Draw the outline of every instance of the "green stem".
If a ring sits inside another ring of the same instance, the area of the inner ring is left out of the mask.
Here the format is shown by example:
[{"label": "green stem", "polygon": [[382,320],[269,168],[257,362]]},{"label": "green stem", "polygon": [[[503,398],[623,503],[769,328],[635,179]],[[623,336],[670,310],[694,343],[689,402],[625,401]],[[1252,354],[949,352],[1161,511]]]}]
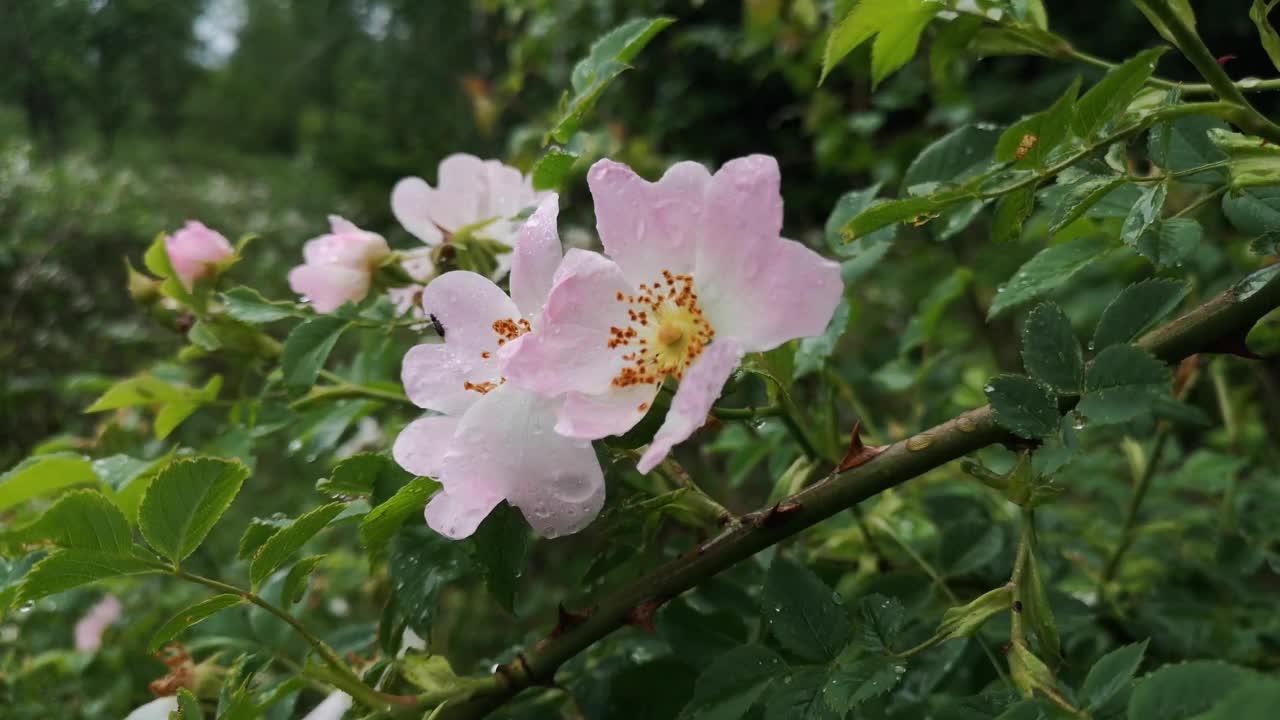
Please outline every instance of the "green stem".
[{"label": "green stem", "polygon": [[395,714],[418,704],[418,698],[381,693],[364,684],[325,642],[313,634],[290,613],[276,606],[255,593],[223,582],[157,563],[161,567],[177,578],[208,587],[222,593],[234,594],[259,607],[290,625],[311,647],[333,673],[326,673],[324,677],[339,689],[347,693],[367,707],[383,713]]},{"label": "green stem", "polygon": [[1219,197],[1227,191],[1228,187],[1224,185],[1204,194],[1188,205],[1172,215],[1173,218],[1183,217],[1192,213]]},{"label": "green stem", "polygon": [[320,401],[358,397],[373,399],[416,407],[401,390],[382,389],[350,382],[327,370],[321,370],[319,375],[334,385],[313,387],[306,395],[290,404],[290,409],[297,409]]},{"label": "green stem", "polygon": [[[630,623],[636,610],[669,600],[738,563],[866,499],[988,445],[1016,439],[997,425],[989,405],[967,412],[919,434],[889,446],[873,460],[809,486],[784,501],[788,511],[782,514],[774,505],[749,514],[708,541],[597,600],[591,615],[579,624],[543,640],[494,674],[491,690],[450,705],[434,720],[464,720],[483,717],[528,687],[553,682],[559,666],[605,637]],[[1166,362],[1176,362],[1191,354],[1208,350],[1220,339],[1245,333],[1258,319],[1280,305],[1280,276],[1274,275],[1257,287],[1229,289],[1196,309],[1142,337],[1137,343]]]},{"label": "green stem", "polygon": [[746,420],[780,416],[784,413],[778,404],[771,404],[760,408],[751,407],[739,408],[725,408],[717,406],[712,408],[711,414],[718,419],[725,420],[731,420],[742,419]]},{"label": "green stem", "polygon": [[1139,512],[1144,501],[1165,445],[1169,436],[1168,426],[1162,422],[1156,431],[1147,460],[1134,486],[1127,509],[1119,543],[1109,557],[1104,567],[1098,583],[1097,594],[1100,602],[1106,597],[1107,587],[1115,577],[1124,556],[1136,538]]}]

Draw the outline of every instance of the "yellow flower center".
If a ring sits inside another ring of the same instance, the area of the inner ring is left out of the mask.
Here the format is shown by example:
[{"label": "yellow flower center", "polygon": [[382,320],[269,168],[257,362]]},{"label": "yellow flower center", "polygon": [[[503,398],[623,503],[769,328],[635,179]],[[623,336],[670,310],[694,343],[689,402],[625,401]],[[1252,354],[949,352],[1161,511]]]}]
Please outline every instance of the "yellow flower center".
[{"label": "yellow flower center", "polygon": [[701,353],[714,336],[714,330],[703,316],[691,275],[678,275],[664,269],[661,280],[650,284],[641,282],[635,295],[617,294],[616,300],[626,305],[630,323],[624,327],[611,327],[608,348],[636,348],[621,356],[628,363],[611,382],[616,387],[623,388],[638,384],[656,384],[670,376],[681,379],[685,370]]}]

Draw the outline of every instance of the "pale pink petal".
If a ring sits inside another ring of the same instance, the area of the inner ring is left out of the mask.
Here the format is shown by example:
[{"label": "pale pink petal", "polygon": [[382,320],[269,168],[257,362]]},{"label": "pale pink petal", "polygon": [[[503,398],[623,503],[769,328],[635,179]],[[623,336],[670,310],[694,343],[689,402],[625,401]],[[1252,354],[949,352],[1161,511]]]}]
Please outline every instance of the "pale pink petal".
[{"label": "pale pink petal", "polygon": [[567,437],[592,440],[625,433],[633,427],[646,415],[660,387],[655,383],[642,383],[623,388],[610,388],[604,393],[593,395],[572,392],[567,394],[557,415],[558,419],[555,428],[558,433]]},{"label": "pale pink petal", "polygon": [[460,415],[480,398],[480,393],[467,387],[481,386],[487,383],[498,383],[501,379],[497,357],[485,358],[475,351],[456,348],[446,343],[420,344],[410,349],[402,361],[401,378],[406,394],[410,400],[420,407],[451,415]]},{"label": "pale pink petal", "polygon": [[327,217],[330,223],[331,230],[333,234],[342,234],[364,232],[353,223],[339,215],[332,214]]},{"label": "pale pink petal", "polygon": [[499,495],[483,492],[466,492],[450,493],[442,489],[434,495],[428,503],[424,511],[424,516],[429,527],[450,539],[461,540],[472,535],[484,519],[503,500]]},{"label": "pale pink petal", "polygon": [[[825,258],[798,242],[780,238],[768,243],[761,243],[751,258],[744,258],[721,255],[705,258],[700,262],[696,279],[704,312],[719,337],[732,337],[740,341],[747,352],[768,351],[791,339],[822,335],[843,295],[843,284],[839,264]],[[704,284],[703,277],[712,278]]]},{"label": "pale pink petal", "polygon": [[438,225],[445,230],[453,232],[494,216],[488,214],[488,169],[481,159],[465,153],[458,153],[445,157],[439,165],[436,189],[426,197],[427,210]]},{"label": "pale pink petal", "polygon": [[504,363],[503,370],[508,379],[528,389],[549,396],[571,391],[598,393],[606,390],[626,362],[621,359],[624,349],[608,347],[611,327],[623,328],[628,326],[627,305],[616,298],[634,292],[615,263],[596,253],[575,249],[566,254],[554,278],[554,284],[544,307],[541,325]]},{"label": "pale pink petal", "polygon": [[120,617],[122,607],[118,599],[112,595],[108,595],[93,606],[75,625],[74,632],[76,649],[80,651],[97,651],[101,646],[103,632]]},{"label": "pale pink petal", "polygon": [[183,284],[189,288],[196,279],[210,273],[211,265],[230,258],[235,254],[233,248],[224,236],[197,221],[188,221],[183,228],[165,238],[165,246],[171,265]]},{"label": "pale pink petal", "polygon": [[522,315],[507,295],[490,280],[476,273],[465,271],[452,271],[438,277],[429,284],[423,293],[422,304],[427,313],[433,314],[444,330],[446,344],[460,352],[470,351],[476,353],[498,351],[500,335],[495,331],[494,323],[503,320],[517,321]]},{"label": "pale pink petal", "polygon": [[418,476],[438,478],[442,472],[443,462],[458,423],[457,418],[442,416],[433,416],[418,419],[408,424],[400,433],[393,446],[393,456],[397,463],[406,470]]},{"label": "pale pink petal", "polygon": [[482,214],[495,218],[510,218],[525,208],[535,204],[531,187],[520,171],[497,160],[485,161],[485,203],[481,210]]},{"label": "pale pink petal", "polygon": [[535,323],[550,292],[556,271],[562,259],[562,253],[557,227],[558,197],[554,193],[543,201],[521,228],[512,258],[510,278],[511,298],[528,319]]},{"label": "pale pink petal", "polygon": [[711,177],[702,164],[682,162],[672,166],[657,183],[650,183],[639,177],[628,167],[610,160],[600,160],[594,164],[588,174],[588,182],[593,198],[598,233],[606,251],[622,268],[627,278],[635,285],[661,279],[664,268],[676,274],[688,274],[694,267],[697,239],[704,225],[705,196]]},{"label": "pale pink petal", "polygon": [[391,202],[392,211],[397,220],[405,229],[428,245],[438,245],[442,240],[442,234],[430,212],[434,190],[423,180],[417,177],[406,177],[397,182],[392,191]]},{"label": "pale pink petal", "polygon": [[555,432],[555,403],[507,383],[487,394],[465,414],[454,436],[453,445],[445,460],[444,477],[447,491],[451,497],[478,495],[487,500],[490,492],[496,493],[521,510],[532,527],[544,537],[555,537],[576,532],[587,526],[602,509],[605,495],[603,474],[590,442],[565,438]]},{"label": "pale pink petal", "polygon": [[[361,270],[370,270],[383,260],[390,252],[387,242],[378,234],[360,230],[347,221],[337,216],[330,216],[330,222],[335,230],[333,234],[323,235],[304,243],[303,252],[305,263],[313,265],[335,264]],[[343,232],[337,232],[337,228],[344,228]]]},{"label": "pale pink petal", "polygon": [[325,699],[305,716],[302,720],[341,720],[352,706],[353,700],[351,696],[342,691],[333,691]]},{"label": "pale pink petal", "polygon": [[435,272],[435,266],[432,257],[432,250],[428,246],[418,249],[400,252],[400,259],[401,267],[414,279],[420,282],[428,281]]},{"label": "pale pink petal", "polygon": [[168,696],[155,699],[133,710],[124,720],[169,720],[170,714],[178,710],[178,702],[176,697]]},{"label": "pale pink petal", "polygon": [[309,300],[317,312],[330,313],[348,301],[359,302],[367,295],[370,283],[370,274],[366,271],[361,271],[338,265],[302,265],[291,270],[288,276],[289,285],[293,291]]},{"label": "pale pink petal", "polygon": [[739,363],[743,353],[742,347],[731,340],[717,339],[698,356],[686,371],[662,425],[636,467],[642,473],[647,473],[659,464],[674,446],[685,440],[704,424],[708,414],[727,380]]}]

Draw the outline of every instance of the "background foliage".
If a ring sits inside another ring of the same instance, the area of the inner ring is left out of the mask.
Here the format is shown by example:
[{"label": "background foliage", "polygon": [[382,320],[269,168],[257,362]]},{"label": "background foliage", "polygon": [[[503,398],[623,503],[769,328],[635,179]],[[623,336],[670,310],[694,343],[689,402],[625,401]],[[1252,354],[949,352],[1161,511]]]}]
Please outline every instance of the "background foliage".
[{"label": "background foliage", "polygon": [[[1007,652],[1015,614],[974,607],[948,627],[946,609],[984,600],[1005,611],[1012,598],[990,597],[1019,572],[1037,592],[1018,598],[1032,654],[1051,667],[1064,702],[1100,718],[1265,717],[1280,651],[1276,614],[1280,363],[1206,356],[1190,378],[1173,374],[1127,341],[1221,291],[1274,254],[1276,190],[1263,187],[1199,201],[1229,180],[1221,166],[1157,184],[1129,179],[1198,168],[1225,158],[1206,132],[1222,123],[1204,116],[1158,126],[1022,200],[941,208],[928,223],[888,223],[845,245],[840,230],[877,197],[908,197],[907,188],[975,177],[993,154],[1014,160],[1002,129],[1055,103],[1078,77],[1087,91],[1104,73],[1087,62],[970,51],[951,25],[933,24],[897,72],[882,73],[867,42],[820,80],[827,34],[854,4],[811,0],[478,0],[470,3],[403,0],[25,0],[1,4],[0,167],[0,461],[0,607],[15,601],[18,581],[43,554],[26,524],[54,506],[83,513],[67,486],[109,488],[128,524],[139,520],[143,488],[175,454],[236,458],[252,473],[203,544],[142,523],[142,537],[203,577],[228,578],[296,611],[341,657],[393,658],[408,626],[461,675],[479,675],[545,636],[559,605],[573,610],[718,532],[682,498],[678,478],[636,476],[626,452],[608,450],[609,507],[584,535],[534,543],[513,510],[488,521],[475,541],[448,543],[415,522],[429,489],[380,457],[412,411],[368,396],[299,405],[244,394],[259,367],[214,353],[190,361],[182,329],[131,302],[123,256],[138,268],[153,236],[195,217],[233,237],[258,234],[231,277],[274,298],[289,297],[282,276],[333,211],[385,234],[396,249],[417,245],[389,216],[388,189],[403,175],[431,177],[441,156],[460,150],[533,168],[576,64],[608,30],[633,17],[674,17],[563,144],[579,156],[561,182],[569,239],[590,243],[591,209],[582,174],[605,154],[654,177],[676,159],[719,163],[750,151],[774,154],[783,168],[787,232],[841,258],[849,291],[830,334],[760,361],[800,399],[820,461],[839,461],[855,416],[868,443],[892,443],[990,400],[1003,426],[1027,438],[1050,437],[1027,461],[1023,445],[996,447],[883,494],[739,565],[658,609],[651,626],[619,631],[563,666],[558,688],[527,691],[503,715],[524,718],[1052,717],[1063,708],[1016,692],[1038,669]],[[150,645],[173,614],[212,595],[209,588],[168,578],[127,578],[11,604],[0,622],[0,717],[122,718],[167,670]],[[816,473],[780,418],[726,423],[678,456],[706,492],[736,514],[789,495]],[[192,654],[240,677],[253,670],[251,697],[280,693],[267,717],[299,717],[324,696],[320,688],[284,685],[309,648],[283,621],[260,606],[237,603],[178,636]],[[1119,63],[1163,42],[1134,4],[1046,2],[1051,28],[1081,52]],[[355,327],[341,336],[327,367],[352,382],[393,389],[412,329]],[[1197,30],[1234,78],[1277,75],[1243,4],[1218,11],[1199,7]],[[82,413],[119,379],[145,369],[191,416],[163,434],[153,413],[129,404]],[[73,623],[107,591],[120,597],[125,611],[97,653],[73,651]],[[322,510],[326,519],[273,563],[254,558],[254,547],[287,520]],[[743,406],[768,403],[764,382],[743,377],[730,399]],[[1202,82],[1175,50],[1158,67],[1162,78]],[[1069,212],[1110,176],[1123,177],[1083,218]],[[1007,479],[1036,510],[1034,548]],[[223,384],[204,400],[180,394],[217,374]],[[1058,395],[1083,395],[1079,411],[1059,421]],[[231,464],[200,481],[215,487],[242,472]],[[384,533],[366,519],[371,506],[393,516]],[[1250,95],[1264,115],[1275,116],[1273,94]],[[283,339],[287,315],[263,326]],[[933,643],[940,620],[957,638]],[[991,3],[1018,13],[1038,3]]]}]

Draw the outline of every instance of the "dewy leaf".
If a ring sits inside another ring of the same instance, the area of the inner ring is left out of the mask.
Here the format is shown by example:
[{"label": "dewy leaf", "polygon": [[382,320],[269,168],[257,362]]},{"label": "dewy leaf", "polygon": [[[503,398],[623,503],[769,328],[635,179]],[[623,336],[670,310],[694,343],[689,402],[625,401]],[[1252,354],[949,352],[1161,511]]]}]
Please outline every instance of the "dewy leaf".
[{"label": "dewy leaf", "polygon": [[1234,227],[1244,234],[1254,236],[1270,232],[1280,232],[1280,186],[1274,187],[1257,187],[1229,193],[1224,196],[1222,204],[1223,212]]},{"label": "dewy leaf", "polygon": [[847,664],[841,663],[830,672],[822,693],[825,704],[836,713],[836,717],[843,718],[852,710],[862,703],[892,690],[904,676],[907,667],[900,661],[879,657],[874,657]]},{"label": "dewy leaf", "polygon": [[1127,421],[1149,411],[1155,398],[1166,393],[1172,380],[1172,374],[1168,366],[1145,350],[1133,345],[1112,345],[1099,353],[1086,369],[1085,380],[1085,394],[1075,410],[1093,424],[1107,424]]},{"label": "dewy leaf", "polygon": [[306,320],[293,329],[286,338],[281,359],[281,368],[285,385],[298,389],[306,389],[313,385],[328,356],[342,334],[349,326],[348,321],[332,315],[327,315]]},{"label": "dewy leaf", "polygon": [[397,533],[407,518],[417,513],[421,513],[431,495],[439,488],[439,484],[430,478],[420,477],[412,480],[399,489],[390,499],[378,505],[364,517],[361,523],[359,532],[362,545],[374,556],[381,555],[387,544]]},{"label": "dewy leaf", "polygon": [[840,720],[841,714],[831,708],[824,696],[829,680],[827,668],[817,667],[801,667],[795,669],[779,683],[773,686],[765,705],[764,720]]},{"label": "dewy leaf", "polygon": [[801,339],[795,353],[795,365],[792,378],[797,379],[820,369],[825,361],[833,354],[840,340],[848,329],[850,317],[850,306],[847,300],[842,297],[823,335]]},{"label": "dewy leaf", "polygon": [[1200,660],[1178,664],[1167,665],[1140,679],[1129,698],[1127,720],[1189,720],[1212,708],[1216,703],[1257,675],[1251,671],[1219,661]]},{"label": "dewy leaf", "polygon": [[[1148,148],[1152,160],[1167,173],[1182,172],[1226,159],[1226,154],[1214,144],[1210,136],[1210,131],[1227,129],[1226,124],[1216,118],[1204,116],[1191,116],[1160,124],[1153,128],[1149,136]],[[1179,177],[1179,182],[1218,184],[1227,177],[1223,169],[1217,168]]]},{"label": "dewy leaf", "polygon": [[0,510],[4,510],[34,498],[67,488],[82,485],[101,485],[90,461],[82,456],[69,453],[52,453],[28,458],[0,476]]},{"label": "dewy leaf", "polygon": [[1142,52],[1110,71],[1081,97],[1076,105],[1073,127],[1077,135],[1088,140],[1105,125],[1118,118],[1154,72],[1157,62],[1168,48],[1154,48]]},{"label": "dewy leaf", "polygon": [[1131,246],[1136,246],[1140,237],[1149,230],[1159,221],[1167,195],[1167,184],[1163,181],[1144,187],[1138,200],[1131,209],[1122,226],[1121,237],[1124,242]]},{"label": "dewy leaf", "polygon": [[1158,222],[1155,228],[1147,231],[1138,240],[1134,250],[1157,267],[1177,266],[1193,255],[1203,240],[1203,229],[1195,219],[1172,217]]},{"label": "dewy leaf", "polygon": [[474,575],[476,570],[464,550],[459,544],[440,535],[422,525],[403,529],[396,538],[389,556],[388,566],[395,598],[408,626],[421,637],[429,637],[438,599],[444,588],[456,581]]},{"label": "dewy leaf", "polygon": [[1000,130],[984,125],[969,124],[959,127],[930,144],[911,162],[903,176],[902,187],[907,190],[929,183],[957,183],[978,175],[990,167],[992,157],[1001,136]]},{"label": "dewy leaf", "polygon": [[122,512],[100,492],[89,490],[78,490],[64,494],[31,525],[1,535],[11,535],[23,542],[48,540],[61,547],[120,553],[128,553],[132,547],[132,535],[128,522]]},{"label": "dewy leaf", "polygon": [[786,671],[786,664],[775,652],[761,645],[744,645],[729,651],[712,661],[697,679],[692,699],[682,712],[681,717],[690,720],[735,720],[744,716],[765,692],[773,681]]},{"label": "dewy leaf", "polygon": [[593,108],[601,93],[616,77],[629,68],[629,63],[656,35],[674,22],[674,18],[661,17],[633,19],[614,29],[593,44],[588,55],[574,67],[571,78],[575,96],[567,102],[565,111],[549,134],[561,143],[566,143],[577,130],[583,118]]},{"label": "dewy leaf", "polygon": [[534,189],[538,191],[549,190],[556,190],[562,184],[564,177],[572,167],[579,157],[577,154],[552,147],[536,161],[530,173],[531,179]]},{"label": "dewy leaf", "polygon": [[1005,286],[1000,289],[988,312],[988,319],[995,318],[1010,309],[1037,298],[1067,282],[1071,277],[1088,265],[1104,256],[1110,247],[1106,238],[1099,236],[1087,236],[1041,250],[1018,270]]},{"label": "dewy leaf", "polygon": [[1268,19],[1268,13],[1275,4],[1275,0],[1253,0],[1249,13],[1250,18],[1257,28],[1262,46],[1275,67],[1280,71],[1280,36]]},{"label": "dewy leaf", "polygon": [[184,630],[199,623],[218,612],[240,604],[245,601],[241,595],[228,593],[215,596],[195,604],[180,611],[161,626],[152,637],[149,648],[153,653]]},{"label": "dewy leaf", "polygon": [[1129,181],[1123,176],[1105,176],[1085,175],[1084,177],[1067,186],[1052,214],[1049,235],[1054,235],[1087,213],[1092,208]]},{"label": "dewy leaf", "polygon": [[255,587],[279,568],[296,552],[322,529],[347,506],[345,502],[334,502],[315,509],[299,517],[287,527],[279,530],[262,544],[254,554],[250,569],[250,580]]},{"label": "dewy leaf", "polygon": [[290,317],[301,317],[304,313],[296,303],[284,301],[269,301],[254,289],[246,287],[236,287],[220,295],[228,315],[243,322],[253,324],[263,324]]},{"label": "dewy leaf", "polygon": [[1095,711],[1101,708],[1133,679],[1142,661],[1149,641],[1145,640],[1140,643],[1127,645],[1109,653],[1094,663],[1085,680],[1080,693],[1086,704],[1086,709]]},{"label": "dewy leaf", "polygon": [[239,462],[213,458],[175,460],[160,472],[147,489],[139,509],[139,526],[148,543],[161,554],[177,565],[197,548],[230,505],[249,474],[249,469]]},{"label": "dewy leaf", "polygon": [[1045,303],[1036,307],[1028,316],[1022,338],[1022,357],[1027,371],[1035,378],[1063,394],[1078,394],[1083,381],[1083,353],[1072,328],[1070,321],[1060,307],[1053,303]]},{"label": "dewy leaf", "polygon": [[120,576],[155,573],[159,571],[154,564],[130,554],[81,549],[58,549],[36,564],[26,575],[18,591],[19,600],[31,601],[101,580]]},{"label": "dewy leaf", "polygon": [[898,0],[899,8],[880,29],[873,42],[871,63],[873,88],[877,86],[888,76],[911,60],[917,49],[922,32],[936,13],[943,7],[937,3],[925,3],[918,0]]},{"label": "dewy leaf", "polygon": [[985,391],[995,415],[996,422],[1002,427],[1023,438],[1034,439],[1053,433],[1057,430],[1060,417],[1055,394],[1048,388],[1026,377],[1018,375],[1003,375],[993,378],[986,386]]},{"label": "dewy leaf", "polygon": [[1174,310],[1191,289],[1186,282],[1172,279],[1149,279],[1128,286],[1105,308],[1096,328],[1089,349],[1100,351],[1112,345],[1129,342]]},{"label": "dewy leaf", "polygon": [[237,553],[237,557],[242,560],[249,560],[263,543],[282,528],[286,527],[292,522],[291,518],[286,517],[281,514],[277,514],[267,518],[256,518],[251,519],[240,539]]},{"label": "dewy leaf", "polygon": [[390,458],[376,453],[367,452],[353,455],[342,460],[335,465],[328,478],[318,481],[315,487],[318,491],[335,496],[347,498],[355,496],[372,496],[376,499],[389,497],[405,485],[412,477]]},{"label": "dewy leaf", "polygon": [[1045,110],[1027,117],[1011,126],[1001,134],[994,153],[995,162],[1012,163],[1016,166],[1040,166],[1051,151],[1058,147],[1068,136],[1081,82],[1078,77],[1054,104]]},{"label": "dewy leaf", "polygon": [[847,643],[851,635],[851,626],[848,614],[838,595],[809,570],[781,557],[775,557],[767,574],[761,598],[765,618],[772,634],[785,649],[806,660],[814,662],[826,662],[835,658]]},{"label": "dewy leaf", "polygon": [[861,627],[860,644],[867,649],[877,653],[888,654],[894,652],[895,645],[906,619],[906,611],[899,599],[877,594],[872,594],[861,598],[858,604],[858,615]]},{"label": "dewy leaf", "polygon": [[473,557],[482,568],[489,591],[503,608],[514,614],[515,610],[515,598],[518,580],[523,569],[530,539],[530,529],[520,512],[505,502],[500,503],[481,523],[468,543]]}]

